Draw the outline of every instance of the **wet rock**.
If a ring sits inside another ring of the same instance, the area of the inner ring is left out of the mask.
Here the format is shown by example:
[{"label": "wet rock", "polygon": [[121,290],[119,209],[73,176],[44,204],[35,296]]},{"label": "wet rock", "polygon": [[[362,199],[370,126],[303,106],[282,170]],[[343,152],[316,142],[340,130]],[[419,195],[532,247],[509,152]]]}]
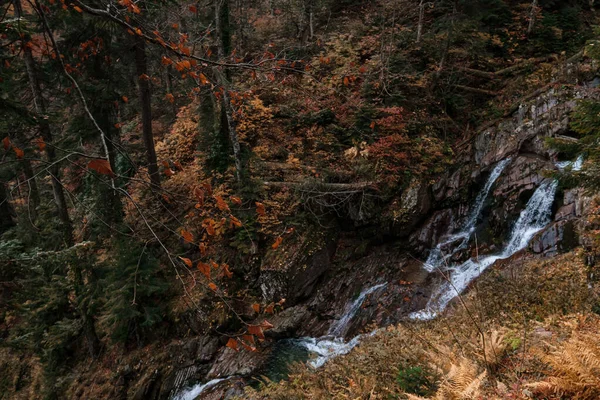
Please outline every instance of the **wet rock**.
[{"label": "wet rock", "polygon": [[310,313],[306,306],[293,306],[295,307],[288,308],[270,318],[269,317],[269,322],[275,326],[266,332],[267,337],[280,338],[290,337],[300,326],[304,321],[308,319]]},{"label": "wet rock", "polygon": [[243,379],[239,378],[231,378],[233,379],[228,379],[221,382],[204,391],[196,400],[225,400],[237,398],[243,398],[244,394],[244,387],[247,383]]},{"label": "wet rock", "polygon": [[433,248],[440,241],[442,237],[448,234],[457,228],[458,221],[455,215],[455,211],[451,209],[446,209],[444,210],[436,211],[432,216],[428,218],[420,228],[411,236],[410,241],[414,248],[421,252],[427,249]]},{"label": "wet rock", "polygon": [[254,352],[242,350],[236,351],[230,348],[223,347],[219,353],[216,359],[206,377],[210,379],[225,377],[233,375],[242,376],[249,376],[259,372],[267,360],[270,352],[270,348],[264,348]]},{"label": "wet rock", "polygon": [[578,245],[578,236],[575,231],[574,224],[570,221],[563,220],[552,224],[547,227],[535,236],[530,243],[530,248],[534,253],[541,254],[545,256],[551,256],[571,250]]}]

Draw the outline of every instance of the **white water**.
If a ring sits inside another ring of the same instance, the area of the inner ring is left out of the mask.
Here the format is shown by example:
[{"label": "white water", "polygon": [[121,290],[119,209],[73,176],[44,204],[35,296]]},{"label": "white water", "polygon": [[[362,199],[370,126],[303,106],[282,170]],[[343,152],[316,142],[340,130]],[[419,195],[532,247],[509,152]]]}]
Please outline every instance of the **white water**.
[{"label": "white water", "polygon": [[[472,209],[467,220],[459,232],[457,232],[438,244],[435,248],[431,250],[429,255],[424,265],[425,269],[430,272],[442,267],[444,263],[459,251],[466,248],[475,229],[475,226],[492,187],[506,166],[510,163],[511,158],[500,161],[493,169],[485,185],[476,198]],[[460,239],[460,243],[447,252],[446,249],[449,245],[459,241]]]},{"label": "white water", "polygon": [[351,321],[362,305],[367,296],[379,289],[384,287],[388,284],[386,283],[373,286],[361,292],[357,299],[348,304],[344,313],[340,319],[332,324],[327,335],[320,338],[312,338],[308,337],[296,339],[292,341],[295,345],[306,348],[314,357],[309,361],[309,365],[318,368],[325,364],[329,359],[346,354],[359,344],[362,335],[356,336],[347,342],[344,341],[344,336],[348,329]]},{"label": "white water", "polygon": [[172,397],[172,400],[194,400],[204,391],[215,386],[217,384],[229,378],[217,378],[219,379],[214,379],[210,381],[203,384],[199,384],[187,389],[182,390],[181,392]]},{"label": "white water", "polygon": [[[535,234],[542,230],[551,220],[551,209],[558,185],[558,180],[543,182],[534,193],[514,225],[509,241],[501,253],[484,257],[480,259],[471,259],[461,264],[444,268],[446,282],[442,283],[433,293],[425,309],[411,314],[411,318],[421,320],[429,320],[434,318],[447,307],[450,302],[466,289],[468,285],[486,269],[497,261],[508,258],[526,247]],[[581,155],[576,161],[556,163],[560,171],[569,167],[573,171],[579,171],[584,163]],[[447,259],[448,255],[439,255],[442,262]],[[431,271],[431,264],[424,267]],[[444,246],[438,245],[435,250],[440,249]],[[468,242],[468,238],[463,240]],[[435,268],[440,268],[440,264]]]}]

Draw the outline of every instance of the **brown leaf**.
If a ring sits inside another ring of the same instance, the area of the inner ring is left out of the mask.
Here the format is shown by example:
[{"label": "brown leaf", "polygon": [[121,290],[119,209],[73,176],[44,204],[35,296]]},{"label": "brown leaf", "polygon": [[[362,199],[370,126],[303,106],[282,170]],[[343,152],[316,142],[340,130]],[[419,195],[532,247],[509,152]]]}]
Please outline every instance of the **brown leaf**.
[{"label": "brown leaf", "polygon": [[229,212],[230,211],[229,207],[226,203],[221,196],[214,196],[215,201],[216,199],[217,206],[221,211],[225,211]]},{"label": "brown leaf", "polygon": [[205,182],[201,184],[207,193],[209,195],[207,196],[212,196],[213,192],[211,184],[209,182]]},{"label": "brown leaf", "polygon": [[200,261],[197,265],[198,270],[209,280],[211,279],[211,269],[209,265],[205,263],[201,262]]},{"label": "brown leaf", "polygon": [[107,175],[111,177],[115,177],[116,176],[112,170],[110,164],[108,160],[100,159],[94,159],[89,162],[87,166],[88,168],[93,170],[100,174]]},{"label": "brown leaf", "polygon": [[230,198],[231,202],[237,205],[241,205],[242,204],[242,200],[239,197],[235,196],[231,196]]},{"label": "brown leaf", "polygon": [[202,225],[206,230],[206,231],[210,236],[214,236],[216,234],[215,225],[215,221],[212,219],[208,218],[204,220]]},{"label": "brown leaf", "polygon": [[189,7],[189,11],[195,14],[197,12],[197,8],[193,5],[190,5]]},{"label": "brown leaf", "polygon": [[230,270],[230,268],[228,264],[222,264],[222,265],[224,272],[225,276],[230,279],[233,277],[233,273]]},{"label": "brown leaf", "polygon": [[174,98],[173,94],[169,93],[168,92],[165,96],[165,97],[170,103],[174,103],[175,98]]},{"label": "brown leaf", "polygon": [[238,342],[237,340],[233,338],[229,338],[228,343],[227,341],[226,347],[228,347],[236,351],[238,351]]},{"label": "brown leaf", "polygon": [[259,216],[265,216],[266,214],[266,212],[263,204],[259,202],[255,202],[256,206],[256,211]]},{"label": "brown leaf", "polygon": [[187,243],[193,243],[194,241],[194,237],[192,233],[184,229],[181,230],[181,235]]},{"label": "brown leaf", "polygon": [[283,240],[283,238],[281,236],[276,239],[276,240],[272,245],[272,249],[277,249],[279,247]]},{"label": "brown leaf", "polygon": [[190,269],[192,266],[192,261],[188,258],[179,257]]},{"label": "brown leaf", "polygon": [[202,256],[206,255],[207,249],[206,243],[202,242],[199,244],[199,249],[201,253]]},{"label": "brown leaf", "polygon": [[179,171],[183,171],[183,167],[181,163],[179,161],[175,161],[174,164],[175,168]]},{"label": "brown leaf", "polygon": [[194,190],[194,195],[198,198],[198,202],[200,205],[201,208],[204,204],[205,195],[203,190],[197,187]]},{"label": "brown leaf", "polygon": [[252,304],[252,306],[253,309],[256,313],[260,313],[260,305],[259,303],[256,303]]},{"label": "brown leaf", "polygon": [[6,151],[10,148],[11,142],[8,136],[2,140],[2,141],[5,152]]},{"label": "brown leaf", "polygon": [[251,333],[249,334],[254,335],[260,339],[265,339],[262,327],[258,325],[249,325],[248,328],[248,333]]},{"label": "brown leaf", "polygon": [[170,177],[174,175],[174,171],[172,169],[168,168],[164,170],[164,174],[168,177]]},{"label": "brown leaf", "polygon": [[126,103],[128,103],[128,97],[126,96],[122,96],[122,100]]},{"label": "brown leaf", "polygon": [[232,226],[238,227],[242,227],[242,224],[240,220],[234,216],[232,215],[230,215],[230,227],[234,227]]}]

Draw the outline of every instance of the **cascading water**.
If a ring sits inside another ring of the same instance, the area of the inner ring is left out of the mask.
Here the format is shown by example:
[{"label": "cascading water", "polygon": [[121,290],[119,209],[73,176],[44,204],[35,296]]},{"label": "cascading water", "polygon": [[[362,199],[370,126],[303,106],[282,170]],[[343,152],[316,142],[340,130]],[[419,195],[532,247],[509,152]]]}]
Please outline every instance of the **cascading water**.
[{"label": "cascading water", "polygon": [[172,400],[194,400],[203,392],[213,387],[219,383],[229,378],[220,378],[218,379],[214,379],[203,384],[199,384],[187,389],[183,390],[174,396],[173,395]]},{"label": "cascading water", "polygon": [[[411,314],[411,318],[421,320],[428,320],[434,318],[475,279],[486,269],[497,261],[508,258],[526,247],[535,234],[542,230],[551,220],[551,209],[558,185],[558,180],[543,182],[534,193],[519,217],[514,226],[506,246],[500,254],[487,256],[480,259],[471,259],[461,264],[444,268],[446,282],[442,283],[433,293],[425,309]],[[556,165],[560,170],[570,167],[573,172],[581,169],[584,159],[580,157],[575,162],[561,163]]]},{"label": "cascading water", "polygon": [[[430,253],[424,265],[428,272],[432,272],[440,267],[457,252],[466,248],[475,229],[475,226],[492,187],[506,166],[510,163],[511,158],[500,161],[493,169],[485,185],[476,198],[474,205],[464,225],[460,231],[452,235],[437,245]],[[445,251],[450,245],[459,241],[461,241],[449,251]]]},{"label": "cascading water", "polygon": [[344,313],[340,319],[332,324],[326,336],[319,338],[312,338],[308,337],[289,340],[294,345],[305,348],[313,356],[309,363],[313,367],[318,368],[330,359],[340,355],[346,354],[358,344],[362,335],[358,335],[347,342],[344,341],[344,336],[349,327],[349,324],[360,308],[368,295],[388,285],[386,283],[373,286],[361,292],[357,299],[348,305]]}]

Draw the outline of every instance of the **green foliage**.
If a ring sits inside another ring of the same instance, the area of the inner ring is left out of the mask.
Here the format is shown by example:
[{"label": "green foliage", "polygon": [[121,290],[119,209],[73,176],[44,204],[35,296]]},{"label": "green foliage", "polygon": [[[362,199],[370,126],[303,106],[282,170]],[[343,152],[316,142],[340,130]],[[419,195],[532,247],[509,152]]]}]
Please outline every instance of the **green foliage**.
[{"label": "green foliage", "polygon": [[427,396],[433,394],[436,389],[436,375],[430,370],[424,367],[418,366],[408,366],[400,368],[396,377],[396,381],[400,387],[404,392],[421,396]]},{"label": "green foliage", "polygon": [[138,343],[151,333],[151,329],[164,319],[167,313],[167,294],[168,286],[161,273],[158,261],[145,249],[123,242],[116,244],[117,252],[115,265],[109,266],[106,276],[101,282],[104,287],[105,301],[101,322],[107,330],[114,341],[126,343],[135,335]]}]

